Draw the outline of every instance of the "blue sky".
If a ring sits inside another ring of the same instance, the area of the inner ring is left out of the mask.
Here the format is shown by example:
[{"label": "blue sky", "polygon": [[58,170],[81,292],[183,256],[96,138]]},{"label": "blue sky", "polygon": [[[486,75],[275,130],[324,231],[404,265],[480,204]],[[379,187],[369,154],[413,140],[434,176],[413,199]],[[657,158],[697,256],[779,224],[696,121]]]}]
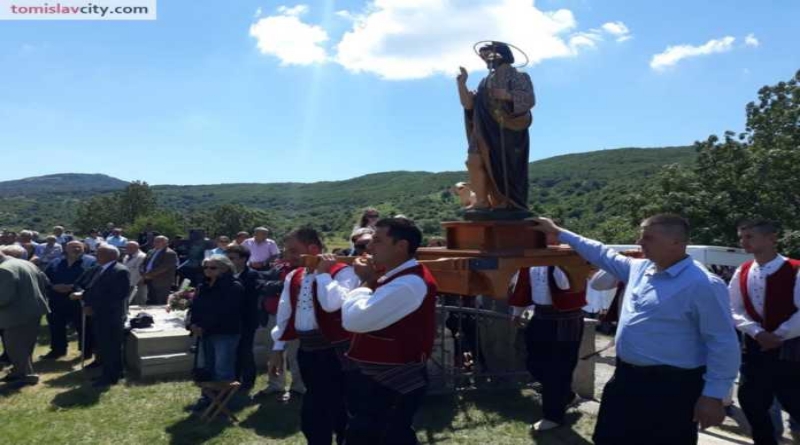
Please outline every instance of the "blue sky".
[{"label": "blue sky", "polygon": [[471,42],[487,39],[509,40],[526,50],[536,62],[526,68],[534,80],[538,101],[531,130],[531,160],[570,153],[620,147],[685,145],[727,129],[742,130],[745,106],[761,86],[788,79],[800,66],[800,35],[796,30],[800,1],[732,1],[512,0],[354,0],[248,1],[227,2],[160,0],[156,21],[130,22],[2,21],[0,27],[0,145],[5,161],[0,180],[66,172],[104,173],[127,180],[142,179],[154,184],[188,184],[336,180],[374,172],[397,170],[462,170],[466,143],[454,79],[459,64],[471,67],[469,84],[474,87],[485,72],[471,53]]}]

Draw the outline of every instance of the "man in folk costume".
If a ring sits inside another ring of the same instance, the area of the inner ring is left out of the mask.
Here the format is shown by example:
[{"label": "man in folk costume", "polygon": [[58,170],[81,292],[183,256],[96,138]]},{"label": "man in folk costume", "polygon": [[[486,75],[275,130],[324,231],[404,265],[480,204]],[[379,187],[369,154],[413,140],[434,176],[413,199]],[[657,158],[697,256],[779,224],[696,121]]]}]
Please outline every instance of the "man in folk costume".
[{"label": "man in folk costume", "polygon": [[752,428],[752,435],[756,445],[768,445],[777,444],[769,412],[770,407],[776,397],[786,411],[794,418],[800,418],[800,310],[800,281],[798,277],[800,261],[779,255],[776,248],[778,233],[776,225],[768,221],[760,220],[743,223],[738,228],[739,239],[744,250],[754,255],[755,259],[744,263],[735,272],[729,285],[732,311],[736,328],[745,334],[740,383],[738,395],[744,413]]},{"label": "man in folk costume", "polygon": [[431,353],[435,335],[435,315],[436,283],[429,270],[415,260],[414,256],[422,238],[421,232],[411,220],[399,217],[380,220],[376,225],[376,231],[368,248],[372,258],[356,260],[354,267],[363,285],[348,294],[342,307],[343,325],[347,330],[355,333],[347,356],[355,362],[358,368],[348,381],[348,408],[351,414],[348,426],[346,444],[351,445],[418,444],[416,434],[412,426],[413,418],[421,403],[428,384],[426,362]]},{"label": "man in folk costume", "polygon": [[[274,351],[270,359],[270,373],[278,374],[284,370],[284,348],[287,341],[299,339],[300,345],[297,359],[306,390],[301,411],[301,428],[309,444],[313,445],[320,444],[330,445],[335,434],[337,444],[343,444],[347,418],[345,403],[345,353],[350,343],[351,334],[343,329],[341,310],[343,299],[347,292],[357,287],[359,280],[351,267],[336,262],[333,256],[324,254],[316,270],[303,267],[298,267],[287,276],[278,306],[277,322],[271,333],[274,343]],[[322,251],[322,242],[317,231],[310,228],[301,228],[290,233],[284,240],[284,256],[293,266],[301,266],[301,255],[319,255]]]},{"label": "man in folk costume", "polygon": [[[533,306],[533,314],[525,330],[525,339],[527,351],[527,367],[533,378],[542,383],[543,418],[531,426],[534,431],[547,431],[563,424],[567,406],[576,397],[572,389],[572,376],[578,361],[578,356],[583,330],[583,308],[586,304],[585,291],[575,292],[570,289],[570,280],[560,268],[551,266],[521,268],[512,280],[513,284],[509,297],[509,304],[512,308],[515,324],[522,326],[522,314],[526,308]],[[551,245],[557,243],[554,236],[548,236]]]}]

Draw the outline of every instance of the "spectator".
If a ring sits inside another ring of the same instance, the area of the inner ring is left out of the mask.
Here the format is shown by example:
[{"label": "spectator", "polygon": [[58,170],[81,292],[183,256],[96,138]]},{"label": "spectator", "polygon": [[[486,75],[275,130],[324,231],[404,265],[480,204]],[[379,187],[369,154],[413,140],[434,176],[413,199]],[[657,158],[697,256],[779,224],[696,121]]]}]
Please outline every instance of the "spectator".
[{"label": "spectator", "polygon": [[369,228],[362,228],[356,230],[351,238],[352,247],[340,253],[344,256],[360,256],[365,253],[369,242],[373,239],[374,230]]},{"label": "spectator", "polygon": [[279,250],[277,245],[274,240],[268,238],[270,231],[267,227],[259,227],[254,230],[254,236],[244,241],[242,245],[246,247],[250,250],[251,254],[250,260],[248,266],[256,270],[263,270],[269,267],[270,262],[279,255]]},{"label": "spectator", "polygon": [[146,257],[145,253],[140,250],[139,243],[131,240],[126,246],[126,253],[121,263],[126,266],[130,273],[131,292],[129,302],[131,304],[141,306],[145,305],[147,301],[148,290],[141,276],[141,269],[144,263]]},{"label": "spectator", "polygon": [[37,245],[35,250],[35,254],[39,259],[38,265],[43,270],[52,262],[62,256],[63,250],[62,245],[57,241],[58,239],[55,235],[51,235],[46,238],[46,243]]},{"label": "spectator", "polygon": [[143,272],[142,277],[147,287],[147,305],[162,305],[166,304],[171,287],[174,282],[178,263],[177,253],[168,247],[169,239],[164,236],[159,236],[154,239],[154,249],[148,253],[143,263]]},{"label": "spectator", "polygon": [[[233,277],[234,267],[231,261],[224,255],[215,255],[203,261],[202,266],[205,279],[200,285],[191,308],[191,322],[190,329],[193,335],[199,338],[202,363],[212,381],[234,381],[236,376],[235,370],[237,346],[241,335],[242,315],[242,304],[244,297],[244,286]],[[197,412],[208,406],[209,400],[202,396],[194,408]]]},{"label": "spectator", "polygon": [[102,369],[101,377],[94,379],[93,387],[98,388],[117,384],[122,375],[122,352],[124,321],[126,313],[127,301],[130,294],[130,274],[126,267],[118,263],[120,253],[116,247],[104,243],[97,250],[97,259],[98,265],[93,269],[91,277],[80,297],[85,303],[83,310],[84,314],[93,318],[94,340],[98,346]]},{"label": "spectator", "polygon": [[363,211],[358,223],[354,228],[354,233],[357,229],[364,228],[370,228],[374,230],[376,224],[380,217],[378,210],[372,207],[366,207]]},{"label": "spectator", "polygon": [[28,253],[26,249],[22,246],[18,245],[6,245],[1,247],[0,250],[1,252],[10,257],[22,260],[28,260]]},{"label": "spectator", "polygon": [[216,240],[216,246],[214,249],[210,249],[205,251],[205,259],[213,255],[225,255],[226,250],[231,243],[229,236],[219,235]]},{"label": "spectator", "polygon": [[104,239],[111,235],[113,230],[114,230],[115,226],[113,222],[110,222],[106,224],[106,229],[103,231],[102,236]]},{"label": "spectator", "polygon": [[91,229],[88,236],[83,240],[87,253],[91,254],[95,253],[99,244],[105,240],[101,237],[96,229]]},{"label": "spectator", "polygon": [[106,239],[106,243],[119,249],[123,251],[128,242],[127,238],[122,235],[122,228],[114,228],[111,233]]},{"label": "spectator", "polygon": [[152,228],[152,222],[148,221],[145,226],[144,230],[138,235],[138,239],[139,249],[140,250],[146,253],[153,247],[153,242],[155,238],[161,234]]},{"label": "spectator", "polygon": [[246,239],[247,240],[250,236],[249,233],[245,231],[241,231],[237,233],[235,238],[234,241],[235,244],[242,245]]},{"label": "spectator", "polygon": [[[79,302],[69,299],[69,295],[73,292],[81,280],[88,279],[87,272],[96,265],[96,260],[93,256],[84,254],[82,242],[77,241],[67,243],[65,256],[49,264],[44,271],[50,282],[47,297],[51,311],[47,317],[50,334],[50,351],[39,358],[44,359],[56,359],[66,355],[68,348],[68,326],[72,325],[80,338],[85,338],[82,334],[81,309]],[[93,352],[92,335],[86,335],[87,345],[79,344],[85,358],[91,357]]]},{"label": "spectator", "polygon": [[242,319],[242,331],[237,350],[236,373],[237,379],[242,385],[240,391],[247,393],[254,387],[256,376],[256,366],[253,349],[255,332],[259,324],[258,314],[259,310],[258,304],[263,281],[260,273],[246,266],[251,254],[245,246],[233,245],[227,249],[226,256],[233,263],[235,272],[234,277],[241,282],[244,288]]},{"label": "spectator", "polygon": [[49,312],[44,294],[47,287],[47,279],[35,266],[27,262],[0,253],[0,327],[3,331],[3,339],[12,367],[11,371],[1,380],[6,383],[19,386],[36,385],[40,378],[33,372],[32,355],[36,342],[41,316]]},{"label": "spectator", "polygon": [[34,232],[27,230],[22,230],[19,234],[18,238],[16,241],[17,244],[22,245],[31,245],[35,248],[38,244],[34,239]]},{"label": "spectator", "polygon": [[66,244],[66,243],[73,240],[75,238],[71,234],[65,233],[64,226],[54,226],[53,229],[53,234],[56,238],[58,244],[62,246],[62,249]]}]

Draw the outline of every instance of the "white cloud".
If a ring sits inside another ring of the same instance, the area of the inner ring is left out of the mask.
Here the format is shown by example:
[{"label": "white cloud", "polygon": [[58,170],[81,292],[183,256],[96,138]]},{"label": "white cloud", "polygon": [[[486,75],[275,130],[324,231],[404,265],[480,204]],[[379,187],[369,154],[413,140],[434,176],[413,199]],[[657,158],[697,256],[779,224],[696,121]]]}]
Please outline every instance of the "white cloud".
[{"label": "white cloud", "polygon": [[729,36],[718,39],[713,39],[700,46],[684,45],[668,46],[664,52],[654,55],[650,63],[651,68],[658,71],[663,70],[678,63],[680,61],[687,58],[696,57],[718,53],[724,53],[732,50],[736,38]]},{"label": "white cloud", "polygon": [[281,65],[306,65],[328,61],[328,54],[323,44],[329,40],[327,32],[319,26],[306,24],[298,17],[308,11],[308,7],[304,5],[298,5],[290,8],[285,6],[278,7],[278,15],[265,17],[260,19],[250,27],[249,34],[257,40],[257,47],[261,53],[276,56],[281,60]]},{"label": "white cloud", "polygon": [[[473,45],[477,40],[490,39],[510,42],[524,49],[534,65],[547,59],[577,56],[579,52],[597,47],[607,36],[613,36],[618,42],[630,38],[628,28],[621,22],[610,22],[597,29],[580,30],[572,11],[565,9],[543,11],[534,6],[534,0],[369,0],[362,11],[338,11],[334,14],[351,22],[351,28],[328,50],[335,55],[330,59],[352,72],[369,72],[386,79],[416,79],[438,74],[455,75],[459,66],[464,66],[471,70],[486,69],[483,63],[473,52]],[[301,22],[298,17],[309,10],[307,6],[300,5],[293,7],[280,7],[277,16],[262,18],[259,22],[262,28],[278,24],[264,21],[277,17],[283,20],[293,19],[294,30],[283,29],[291,41],[308,42],[308,29],[324,30],[318,27]],[[313,48],[324,52],[326,39],[313,40]],[[286,63],[276,52],[261,50],[266,53],[277,55]],[[259,38],[259,49],[264,41]]]},{"label": "white cloud", "polygon": [[760,44],[759,40],[755,37],[753,33],[749,33],[745,38],[745,45],[753,47],[758,47]]},{"label": "white cloud", "polygon": [[601,29],[610,34],[616,37],[616,42],[622,42],[628,40],[632,37],[629,29],[624,23],[620,21],[614,22],[608,22],[602,25]]}]

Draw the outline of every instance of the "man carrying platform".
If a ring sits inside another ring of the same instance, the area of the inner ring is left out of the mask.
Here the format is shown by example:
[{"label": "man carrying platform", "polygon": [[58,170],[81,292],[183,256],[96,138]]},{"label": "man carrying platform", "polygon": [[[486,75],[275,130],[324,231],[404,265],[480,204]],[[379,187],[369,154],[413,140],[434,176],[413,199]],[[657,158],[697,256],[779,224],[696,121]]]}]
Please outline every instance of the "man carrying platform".
[{"label": "man carrying platform", "polygon": [[732,387],[740,362],[739,346],[730,312],[728,294],[724,282],[686,254],[689,237],[689,223],[679,216],[663,214],[648,218],[642,223],[639,241],[644,259],[628,258],[596,241],[585,238],[561,228],[546,218],[535,218],[538,229],[548,234],[557,235],[560,241],[568,244],[584,258],[627,284],[616,337],[617,361],[614,375],[605,387],[593,439],[596,445],[680,445],[697,444],[698,424],[702,428],[719,425],[725,417],[723,401]]},{"label": "man carrying platform", "polygon": [[775,397],[792,418],[800,418],[800,310],[800,282],[797,278],[800,270],[800,261],[788,258],[777,253],[778,228],[774,223],[762,220],[744,222],[738,228],[740,242],[745,251],[754,255],[755,259],[745,262],[735,272],[729,285],[732,312],[736,328],[745,334],[740,383],[738,395],[743,411],[752,429],[752,436],[756,445],[773,445],[777,443],[769,411]]},{"label": "man carrying platform", "polygon": [[422,240],[422,233],[410,219],[397,217],[383,219],[377,222],[376,231],[368,248],[372,258],[356,260],[354,267],[362,282],[361,286],[348,294],[342,307],[343,325],[347,330],[355,333],[347,356],[357,364],[358,369],[348,382],[348,407],[352,416],[348,425],[346,444],[351,445],[418,444],[412,424],[414,415],[420,406],[428,384],[426,362],[431,353],[435,335],[436,282],[427,268],[418,263],[413,257]]}]

